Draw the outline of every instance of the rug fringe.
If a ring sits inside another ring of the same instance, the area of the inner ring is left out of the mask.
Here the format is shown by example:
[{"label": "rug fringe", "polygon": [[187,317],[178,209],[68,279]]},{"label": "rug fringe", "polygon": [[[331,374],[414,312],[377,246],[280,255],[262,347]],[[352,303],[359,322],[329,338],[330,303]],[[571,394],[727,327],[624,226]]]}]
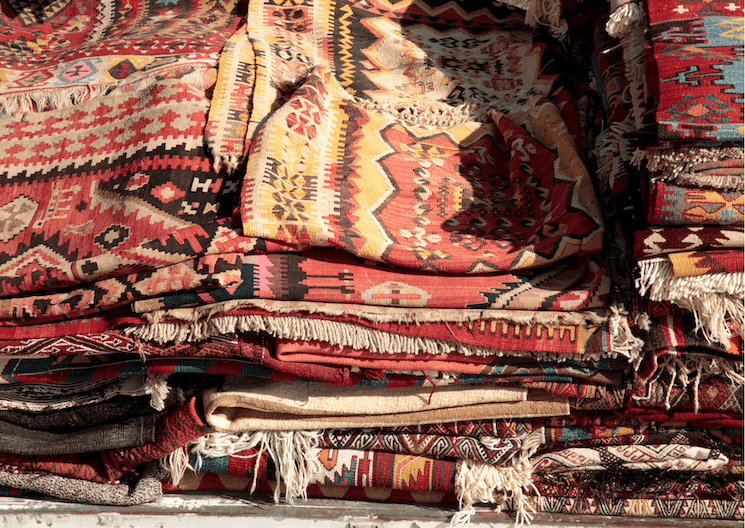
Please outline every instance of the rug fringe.
[{"label": "rug fringe", "polygon": [[529,524],[536,510],[525,495],[525,491],[532,490],[539,493],[532,482],[532,466],[528,458],[523,458],[515,466],[505,467],[497,466],[481,462],[466,460],[459,462],[455,478],[455,486],[460,510],[451,519],[450,528],[463,528],[469,525],[471,516],[475,513],[474,504],[480,503],[496,504],[495,512],[500,512],[507,505],[507,498],[511,499],[512,507],[516,514],[516,525]]},{"label": "rug fringe", "polygon": [[389,102],[377,102],[369,99],[355,98],[356,103],[362,108],[369,111],[384,112],[391,115],[397,120],[416,125],[433,126],[441,128],[451,128],[470,121],[483,122],[487,120],[489,108],[481,108],[482,105],[465,103],[455,107],[434,101],[430,103],[420,102],[412,103],[405,106],[397,106]]},{"label": "rug fringe", "polygon": [[175,488],[180,483],[186,473],[187,470],[195,471],[194,467],[192,467],[189,461],[189,453],[187,445],[177,449],[159,460],[159,465],[166,473],[166,478],[170,480]]},{"label": "rug fringe", "polygon": [[[139,80],[129,78],[118,82],[98,85],[75,86],[66,88],[50,88],[0,96],[0,115],[11,115],[15,121],[21,119],[25,114],[63,109],[83,103],[95,98],[108,95],[118,88],[123,86],[137,84],[137,91],[144,90],[156,84],[158,78],[150,77],[145,77]],[[204,75],[200,71],[195,70],[177,79],[193,87],[204,89],[205,85]]]},{"label": "rug fringe", "polygon": [[635,336],[629,324],[629,317],[627,313],[623,312],[614,306],[612,309],[612,315],[609,321],[609,331],[611,339],[611,348],[615,354],[619,354],[624,356],[637,368],[642,356],[642,349],[644,344],[644,340]]},{"label": "rug fringe", "polygon": [[711,342],[727,343],[732,336],[732,325],[737,334],[742,336],[744,331],[745,317],[745,274],[741,272],[733,273],[716,273],[691,277],[674,277],[671,264],[667,258],[661,257],[644,260],[637,263],[640,273],[636,283],[640,295],[647,296],[654,301],[669,301],[691,312],[695,318],[695,331],[700,331],[705,338]]},{"label": "rug fringe", "polygon": [[674,179],[680,172],[691,172],[691,168],[694,164],[734,159],[745,159],[745,149],[741,147],[716,147],[712,148],[696,147],[685,147],[687,148],[673,149],[639,150],[635,152],[633,160],[634,164],[641,169],[641,162],[646,162],[646,167],[650,172],[661,173],[663,177]]},{"label": "rug fringe", "polygon": [[692,187],[711,188],[726,190],[745,191],[745,177],[734,175],[700,175],[681,172],[672,181],[682,186]]},{"label": "rug fringe", "polygon": [[150,406],[157,411],[162,411],[165,407],[165,400],[170,392],[170,388],[167,383],[167,379],[168,375],[161,374],[159,375],[148,375],[145,380],[145,394],[151,396]]},{"label": "rug fringe", "polygon": [[568,23],[562,19],[563,13],[563,2],[559,0],[534,0],[528,4],[525,16],[525,23],[529,26],[535,28],[539,26],[547,26],[551,35],[555,38],[561,40],[565,39],[568,34],[569,28]]},{"label": "rug fringe", "polygon": [[[358,325],[352,325],[334,321],[313,319],[294,316],[270,317],[259,315],[228,315],[192,322],[159,322],[131,327],[125,330],[129,334],[142,339],[159,343],[174,342],[193,342],[228,333],[265,332],[275,337],[289,339],[326,342],[333,345],[378,353],[439,354],[454,353],[487,357],[533,357],[544,360],[563,361],[569,358],[568,354],[562,353],[527,351],[512,351],[506,354],[503,350],[463,343],[459,341],[407,335],[381,331]],[[628,335],[625,329],[627,325],[619,314],[614,327],[616,337],[612,338],[613,347],[601,353],[583,353],[582,358],[587,359],[616,358],[619,354],[634,360],[638,343]],[[549,333],[560,325],[545,325]]]},{"label": "rug fringe", "polygon": [[[320,472],[321,464],[318,456],[321,431],[258,431],[235,434],[212,433],[204,436],[189,445],[189,450],[197,456],[196,471],[201,467],[202,457],[240,456],[239,453],[258,447],[258,453],[252,456],[260,457],[265,451],[275,466],[275,480],[278,484],[274,490],[274,500],[279,503],[283,489],[286,500],[291,503],[297,498],[307,498],[307,489],[314,475]],[[255,492],[256,482],[256,472],[251,492]]]},{"label": "rug fringe", "polygon": [[652,301],[669,301],[691,312],[694,316],[696,331],[700,331],[705,338],[712,342],[727,343],[732,336],[732,325],[738,335],[743,335],[743,325],[745,321],[745,273],[718,273],[693,277],[672,277],[672,268],[668,260],[663,258],[639,262],[640,274],[637,285],[641,295],[648,295]]},{"label": "rug fringe", "polygon": [[[745,378],[743,374],[743,363],[738,360],[730,360],[709,356],[698,356],[666,354],[659,357],[657,370],[653,378],[645,382],[650,389],[660,383],[660,376],[666,372],[670,377],[665,390],[665,409],[670,410],[672,406],[672,395],[676,388],[683,390],[678,400],[692,391],[692,396],[694,412],[698,412],[700,408],[699,387],[703,379],[715,376],[725,376],[730,382],[733,390],[742,390],[745,385]],[[655,397],[648,392],[647,394],[633,396],[634,400],[641,403],[647,402]]]},{"label": "rug fringe", "polygon": [[606,32],[611,36],[615,38],[621,38],[627,36],[633,29],[642,25],[645,21],[645,17],[644,12],[641,6],[635,2],[619,0],[611,0],[611,14],[606,24]]}]

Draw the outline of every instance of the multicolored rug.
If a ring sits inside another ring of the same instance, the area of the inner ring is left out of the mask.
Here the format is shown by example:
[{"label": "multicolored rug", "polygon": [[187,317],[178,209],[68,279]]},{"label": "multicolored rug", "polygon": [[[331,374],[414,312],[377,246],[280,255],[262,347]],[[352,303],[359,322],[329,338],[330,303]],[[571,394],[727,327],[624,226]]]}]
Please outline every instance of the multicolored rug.
[{"label": "multicolored rug", "polygon": [[70,106],[95,96],[114,92],[134,92],[158,80],[189,74],[196,85],[214,82],[214,71],[223,45],[236,29],[246,8],[246,2],[232,1],[198,0],[191,2],[162,2],[154,0],[139,0],[124,2],[118,0],[78,3],[68,0],[57,0],[50,2],[26,2],[18,0],[9,0],[4,3],[0,20],[0,31],[3,35],[0,58],[0,114],[21,114]]},{"label": "multicolored rug", "polygon": [[742,29],[743,2],[705,1],[688,0],[683,4],[670,0],[650,0],[645,3],[645,11],[649,22],[648,37],[649,55],[645,62],[649,89],[656,104],[654,115],[658,139],[665,141],[683,142],[703,146],[714,146],[718,144],[741,143],[743,139],[744,105]]},{"label": "multicolored rug", "polygon": [[597,252],[602,246],[602,219],[593,188],[572,132],[577,120],[569,92],[560,90],[560,75],[550,51],[514,11],[476,8],[468,4],[433,6],[414,0],[398,3],[338,4],[320,1],[280,9],[272,2],[251,2],[247,26],[257,54],[257,77],[251,121],[260,124],[253,135],[241,197],[241,215],[245,234],[299,246],[332,246],[361,257],[404,267],[443,272],[476,273],[525,269],[553,263],[570,256]]},{"label": "multicolored rug", "polygon": [[647,219],[652,225],[685,225],[742,226],[745,216],[745,204],[742,191],[730,191],[714,189],[683,187],[659,181],[652,184],[650,195],[650,202]]},{"label": "multicolored rug", "polygon": [[633,254],[635,258],[651,257],[668,253],[691,251],[705,251],[711,249],[742,249],[745,245],[745,231],[742,226],[729,226],[725,227],[713,226],[692,226],[654,227],[636,231],[634,238]]}]

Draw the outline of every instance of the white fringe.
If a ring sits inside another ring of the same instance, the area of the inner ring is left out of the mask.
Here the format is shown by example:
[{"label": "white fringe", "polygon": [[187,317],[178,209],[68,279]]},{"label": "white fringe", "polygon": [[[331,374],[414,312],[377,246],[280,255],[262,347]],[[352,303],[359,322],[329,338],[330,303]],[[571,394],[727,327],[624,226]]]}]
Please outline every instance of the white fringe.
[{"label": "white fringe", "polygon": [[744,335],[745,311],[745,274],[741,272],[737,273],[718,273],[689,277],[674,277],[671,263],[664,257],[643,260],[638,263],[639,277],[635,282],[641,296],[647,296],[654,301],[669,301],[689,311],[694,315],[696,331],[700,331],[705,338],[712,342],[727,343],[732,336],[729,321],[733,323],[739,335]]},{"label": "white fringe", "polygon": [[636,368],[641,360],[641,351],[644,344],[644,340],[635,336],[629,325],[629,321],[628,314],[622,313],[616,306],[612,307],[613,314],[610,319],[609,324],[609,331],[611,338],[611,348],[615,353],[625,356]]},{"label": "white fringe", "polygon": [[397,107],[393,104],[388,102],[382,103],[367,99],[357,98],[356,103],[361,107],[370,111],[384,112],[391,115],[396,119],[410,124],[419,125],[435,126],[441,128],[451,128],[470,121],[476,121],[481,122],[486,120],[488,113],[488,109],[484,108],[477,112],[477,108],[484,105],[464,104],[454,107],[441,103],[432,102],[432,104],[414,103],[401,107]]},{"label": "white fringe", "polygon": [[645,382],[648,388],[646,394],[633,396],[635,401],[643,403],[655,398],[651,391],[660,383],[659,378],[664,373],[668,373],[670,377],[665,393],[665,407],[669,410],[672,406],[672,394],[676,387],[682,390],[678,400],[686,395],[689,391],[693,391],[694,412],[698,412],[700,407],[699,394],[699,387],[702,380],[714,376],[723,376],[729,379],[733,390],[742,390],[745,385],[745,378],[743,374],[743,363],[738,360],[730,360],[709,356],[680,356],[672,354],[668,354],[659,357],[657,370],[653,378]]},{"label": "white fringe", "polygon": [[512,507],[516,514],[516,524],[522,525],[530,522],[536,510],[525,495],[525,491],[533,489],[537,495],[537,489],[532,482],[532,466],[529,460],[525,458],[512,467],[502,467],[480,462],[465,460],[459,463],[455,478],[455,487],[459,503],[459,511],[451,518],[450,528],[463,528],[469,525],[471,516],[475,513],[474,503],[485,503],[496,504],[495,512],[500,512],[505,505],[508,498],[512,499]]},{"label": "white fringe", "polygon": [[167,383],[167,379],[168,375],[164,375],[148,375],[145,380],[145,394],[151,396],[150,406],[158,411],[162,411],[165,407],[165,400],[171,390]]},{"label": "white fringe", "polygon": [[660,173],[665,177],[673,179],[681,172],[690,172],[693,165],[706,162],[745,158],[745,149],[741,147],[717,147],[711,148],[689,147],[688,148],[649,150],[639,150],[634,154],[633,163],[640,168],[642,162],[646,162],[646,167],[651,172]]},{"label": "white fringe", "polygon": [[[199,470],[203,456],[210,457],[235,456],[239,453],[258,447],[257,460],[265,451],[275,465],[275,480],[278,484],[274,490],[274,500],[279,503],[284,488],[285,499],[291,503],[297,498],[307,498],[307,489],[311,482],[313,476],[321,470],[318,445],[321,431],[301,431],[260,431],[231,434],[214,433],[203,436],[188,447],[198,457],[194,470]],[[256,490],[256,472],[250,493]]]},{"label": "white fringe", "polygon": [[550,34],[555,38],[560,39],[566,38],[569,28],[567,22],[562,19],[563,13],[563,2],[559,0],[533,0],[529,5],[526,11],[525,18],[525,22],[528,26],[536,28],[540,25],[548,26]]},{"label": "white fringe", "polygon": [[[96,85],[92,84],[65,88],[50,88],[0,96],[0,114],[12,115],[15,120],[21,119],[24,114],[62,109],[77,105],[98,97],[108,95],[123,86],[138,84],[138,91],[146,89],[156,83],[157,79],[151,75],[140,79],[128,78],[112,83]],[[179,80],[197,88],[205,89],[204,74],[197,70],[183,76]]]},{"label": "white fringe", "polygon": [[[740,191],[745,191],[745,179],[743,176],[731,175],[718,175],[712,176],[687,173],[681,172],[672,181],[679,185],[689,187],[712,188],[716,189]],[[659,178],[652,177],[652,182]]]},{"label": "white fringe", "polygon": [[185,446],[172,452],[167,456],[159,460],[160,467],[165,470],[169,479],[170,479],[174,486],[176,486],[180,483],[188,469],[193,471],[194,469],[189,462],[189,454],[188,447]]},{"label": "white fringe", "polygon": [[[312,319],[295,316],[269,317],[261,315],[230,315],[188,323],[154,322],[148,325],[129,327],[124,331],[141,339],[162,343],[171,342],[198,341],[228,333],[265,332],[275,337],[299,340],[318,341],[334,345],[379,353],[439,354],[452,353],[485,357],[502,356],[516,357],[523,356],[548,360],[565,361],[568,355],[559,353],[528,351],[524,352],[512,351],[506,354],[501,350],[449,340],[407,335],[370,329],[362,325],[355,326],[334,321]],[[634,361],[640,350],[638,343],[626,330],[627,323],[617,314],[610,317],[615,321],[611,331],[615,332],[610,350],[593,354],[587,353],[582,356],[587,359],[615,358],[620,354]],[[545,325],[544,332],[560,331],[559,325]]]},{"label": "white fringe", "polygon": [[606,24],[606,32],[611,36],[615,38],[621,38],[627,36],[631,30],[644,24],[645,20],[645,15],[641,6],[634,2],[628,2],[613,10]]}]

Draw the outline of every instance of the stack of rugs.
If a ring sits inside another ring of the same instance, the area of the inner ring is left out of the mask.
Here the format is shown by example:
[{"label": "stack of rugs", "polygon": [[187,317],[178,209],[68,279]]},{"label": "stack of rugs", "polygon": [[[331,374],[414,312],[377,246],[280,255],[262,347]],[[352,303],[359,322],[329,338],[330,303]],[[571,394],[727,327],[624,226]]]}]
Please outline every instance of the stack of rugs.
[{"label": "stack of rugs", "polygon": [[479,504],[515,513],[516,522],[528,522],[535,512],[743,520],[743,112],[741,3],[650,0],[643,5],[557,0],[430,0],[329,2],[325,0],[0,0],[0,494],[113,505],[144,504],[182,491],[270,493],[279,501],[315,497],[454,504],[453,525],[465,525]]}]

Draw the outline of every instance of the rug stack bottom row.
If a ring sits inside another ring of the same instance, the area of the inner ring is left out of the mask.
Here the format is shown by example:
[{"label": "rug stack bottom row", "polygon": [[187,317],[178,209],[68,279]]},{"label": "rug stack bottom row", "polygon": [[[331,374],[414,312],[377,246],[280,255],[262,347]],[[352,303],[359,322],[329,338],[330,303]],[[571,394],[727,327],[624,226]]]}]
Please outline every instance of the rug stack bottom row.
[{"label": "rug stack bottom row", "polygon": [[[710,145],[664,134],[663,62],[669,56],[667,2],[651,0],[635,8],[610,5],[597,20],[568,27],[562,16],[583,2],[396,2],[154,0],[55,2],[44,9],[2,0],[0,60],[0,494],[121,506],[159,501],[165,493],[224,490],[271,494],[279,501],[313,497],[457,505],[452,523],[463,526],[480,505],[513,512],[521,524],[538,512],[743,520],[742,98],[741,85],[725,89],[735,125]],[[725,79],[742,72],[742,46],[705,51],[721,57]],[[578,66],[570,44],[591,47],[593,75]],[[694,130],[678,116],[670,131]],[[730,203],[717,217],[712,202]],[[714,137],[707,127],[696,138]]]}]

